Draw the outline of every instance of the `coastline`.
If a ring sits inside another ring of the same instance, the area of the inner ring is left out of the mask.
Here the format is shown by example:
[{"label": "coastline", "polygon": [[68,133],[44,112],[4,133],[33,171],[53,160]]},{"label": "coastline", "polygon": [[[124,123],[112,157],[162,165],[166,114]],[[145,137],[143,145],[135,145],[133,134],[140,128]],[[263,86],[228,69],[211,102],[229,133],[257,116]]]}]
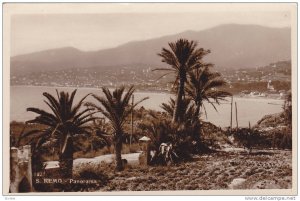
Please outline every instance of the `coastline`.
[{"label": "coastline", "polygon": [[[29,85],[10,85],[10,87],[29,87],[44,88],[42,87],[48,88],[52,88],[57,89],[55,88],[62,89],[74,89],[91,90],[101,90],[101,87],[82,87],[66,86],[45,86]],[[142,94],[145,93],[152,93],[167,94],[171,95],[173,93],[167,92],[169,91],[153,90],[144,90],[136,89],[135,91],[138,93]],[[112,87],[106,87],[109,89],[115,89]]]},{"label": "coastline", "polygon": [[[10,109],[10,121],[23,121],[34,118],[34,114],[26,112],[26,108],[33,106],[46,109],[43,99],[42,93],[46,91],[52,94],[55,94],[55,89],[64,90],[70,92],[77,87],[51,87],[37,86],[20,85],[16,86],[11,86],[10,101],[11,108]],[[282,110],[282,106],[285,100],[272,99],[264,97],[247,97],[233,96],[233,102],[237,102],[239,119],[239,125],[244,126],[248,125],[249,121],[254,124],[264,116],[264,115],[276,113]],[[206,104],[207,107],[208,117],[203,116],[204,119],[218,126],[225,127],[229,125],[230,112],[231,96],[224,101],[221,101],[216,112],[212,106]],[[147,96],[151,98],[141,104],[144,108],[161,111],[160,105],[164,102],[168,102],[170,98],[174,94],[166,93],[161,91],[157,92],[149,91],[136,91],[135,99],[138,99]],[[86,88],[78,88],[78,98],[89,93],[95,93],[100,95],[103,93],[97,88],[84,87]]]},{"label": "coastline", "polygon": [[[61,89],[71,89],[88,90],[101,90],[101,87],[86,87],[60,86],[46,86],[28,85],[10,85],[10,87],[26,87],[43,88]],[[241,99],[260,100],[267,100],[276,101],[280,102],[284,100],[284,99],[277,98],[273,97],[268,97],[250,96],[241,96],[237,94],[235,94],[232,96],[236,99]],[[143,90],[137,89],[136,88],[135,93],[142,94],[148,94],[146,93],[155,94],[164,94],[171,95],[173,94],[169,91],[155,90]],[[111,90],[115,88],[110,87],[106,87]],[[226,103],[228,102],[227,100]]]}]

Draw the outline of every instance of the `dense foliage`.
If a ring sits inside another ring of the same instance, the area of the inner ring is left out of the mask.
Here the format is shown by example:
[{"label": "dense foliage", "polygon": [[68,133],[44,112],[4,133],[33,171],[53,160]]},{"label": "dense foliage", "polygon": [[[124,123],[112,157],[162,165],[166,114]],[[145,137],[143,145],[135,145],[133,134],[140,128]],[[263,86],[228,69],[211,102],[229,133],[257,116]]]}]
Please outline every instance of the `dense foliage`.
[{"label": "dense foliage", "polygon": [[[35,143],[33,147],[40,146],[48,140],[54,147],[58,148],[59,152],[59,156],[61,172],[61,177],[72,177],[73,157],[74,145],[73,147],[74,136],[81,134],[90,135],[91,131],[90,126],[86,125],[89,122],[94,120],[96,118],[91,117],[91,113],[87,113],[93,109],[88,108],[83,110],[80,110],[82,106],[83,102],[88,95],[84,97],[76,104],[74,104],[74,98],[76,93],[76,89],[70,95],[66,92],[61,92],[59,93],[56,89],[57,96],[56,98],[47,92],[43,93],[47,100],[44,101],[52,112],[48,112],[34,107],[27,108],[27,111],[33,112],[39,115],[35,119],[27,121],[26,124],[40,124],[45,126],[45,129],[41,130],[35,130],[39,135],[34,138],[36,138]],[[25,134],[21,136],[23,138],[34,133],[35,132],[31,132]]]}]

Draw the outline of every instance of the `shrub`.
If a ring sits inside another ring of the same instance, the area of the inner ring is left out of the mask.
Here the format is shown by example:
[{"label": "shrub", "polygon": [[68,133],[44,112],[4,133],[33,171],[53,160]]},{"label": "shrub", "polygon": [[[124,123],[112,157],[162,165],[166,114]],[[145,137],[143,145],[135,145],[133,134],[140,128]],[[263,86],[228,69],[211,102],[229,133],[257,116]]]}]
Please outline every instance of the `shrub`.
[{"label": "shrub", "polygon": [[253,147],[264,147],[266,143],[266,139],[265,138],[258,130],[249,128],[239,128],[234,130],[230,133],[234,136],[235,143],[236,142],[241,146],[250,150],[251,153]]},{"label": "shrub", "polygon": [[285,101],[283,106],[284,112],[283,111],[285,121],[290,127],[292,123],[292,95],[290,91],[285,98]]},{"label": "shrub", "polygon": [[272,139],[270,139],[272,142],[272,146],[273,148],[286,149],[292,149],[292,133],[291,129],[287,128],[283,128],[285,129],[274,130],[272,133]]}]

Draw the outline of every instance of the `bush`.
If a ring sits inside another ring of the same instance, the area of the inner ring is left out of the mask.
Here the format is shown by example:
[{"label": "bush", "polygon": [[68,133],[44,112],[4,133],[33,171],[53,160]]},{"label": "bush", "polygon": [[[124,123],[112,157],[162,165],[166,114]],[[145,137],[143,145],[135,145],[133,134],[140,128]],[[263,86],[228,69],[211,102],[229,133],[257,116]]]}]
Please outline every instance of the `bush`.
[{"label": "bush", "polygon": [[[212,124],[204,122],[200,122],[194,115],[186,113],[185,116],[184,121],[180,123],[173,123],[170,114],[166,113],[161,113],[153,111],[149,111],[147,115],[145,120],[139,124],[139,130],[142,131],[141,135],[146,135],[151,139],[150,150],[156,152],[156,156],[152,160],[152,164],[164,164],[169,163],[164,160],[165,156],[163,154],[157,155],[161,152],[159,149],[162,143],[166,144],[171,145],[174,152],[178,157],[173,157],[173,162],[177,162],[184,161],[191,159],[192,154],[210,153],[212,151],[209,147],[212,145],[217,146],[219,138],[222,138],[222,141],[226,141],[226,137],[224,133],[221,129],[217,127]],[[168,110],[169,106],[165,103],[164,106],[165,110]],[[216,131],[213,136],[209,136],[212,130]],[[217,136],[221,133],[222,137]],[[210,145],[209,142],[213,142]]]},{"label": "bush", "polygon": [[285,121],[289,127],[290,126],[292,125],[292,95],[290,91],[288,91],[290,92],[286,95],[284,105],[283,104],[284,113],[283,111]]},{"label": "bush", "polygon": [[[151,160],[153,164],[163,164],[174,163],[187,160],[191,158],[191,153],[196,153],[199,147],[200,141],[199,125],[196,126],[189,123],[185,124],[172,124],[170,119],[161,119],[157,120],[153,120],[151,125],[145,126],[145,128],[149,131],[148,135],[151,139],[151,150],[155,150],[156,154],[152,160]],[[162,147],[166,147],[169,151],[162,153]]]},{"label": "bush", "polygon": [[239,145],[250,150],[251,153],[252,149],[252,148],[257,147],[261,148],[269,146],[268,145],[268,141],[258,130],[249,128],[239,128],[231,131],[231,133],[234,137],[235,142]]},{"label": "bush", "polygon": [[275,130],[271,133],[270,142],[272,142],[272,146],[273,148],[284,149],[292,149],[292,130],[289,128],[287,127],[283,129],[279,129]]},{"label": "bush", "polygon": [[201,149],[200,147],[201,153],[205,153],[213,151],[210,149],[221,149],[220,144],[232,144],[225,132],[220,128],[209,122],[201,122],[201,139],[202,145]]}]

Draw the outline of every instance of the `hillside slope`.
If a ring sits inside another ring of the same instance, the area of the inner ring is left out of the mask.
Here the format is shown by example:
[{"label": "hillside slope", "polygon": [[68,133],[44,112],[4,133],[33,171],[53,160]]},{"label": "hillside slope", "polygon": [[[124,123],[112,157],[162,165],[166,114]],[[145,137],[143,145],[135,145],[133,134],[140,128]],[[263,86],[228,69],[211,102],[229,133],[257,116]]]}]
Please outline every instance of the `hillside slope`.
[{"label": "hillside slope", "polygon": [[229,25],[224,25],[202,31],[188,31],[178,34],[142,41],[134,41],[114,48],[96,51],[84,52],[72,47],[68,47],[37,52],[29,54],[16,56],[11,58],[11,70],[12,74],[25,73],[63,69],[77,68],[98,67],[136,65],[142,65],[155,67],[164,65],[157,55],[161,50],[162,47],[167,47],[169,42],[173,42],[180,38],[185,38],[198,41],[199,47],[210,49],[212,53],[205,58],[208,61],[214,63],[217,67],[230,68],[252,68],[265,65],[275,61],[286,60],[291,60],[291,32],[290,28],[271,28],[254,25],[241,25],[231,24]]}]

